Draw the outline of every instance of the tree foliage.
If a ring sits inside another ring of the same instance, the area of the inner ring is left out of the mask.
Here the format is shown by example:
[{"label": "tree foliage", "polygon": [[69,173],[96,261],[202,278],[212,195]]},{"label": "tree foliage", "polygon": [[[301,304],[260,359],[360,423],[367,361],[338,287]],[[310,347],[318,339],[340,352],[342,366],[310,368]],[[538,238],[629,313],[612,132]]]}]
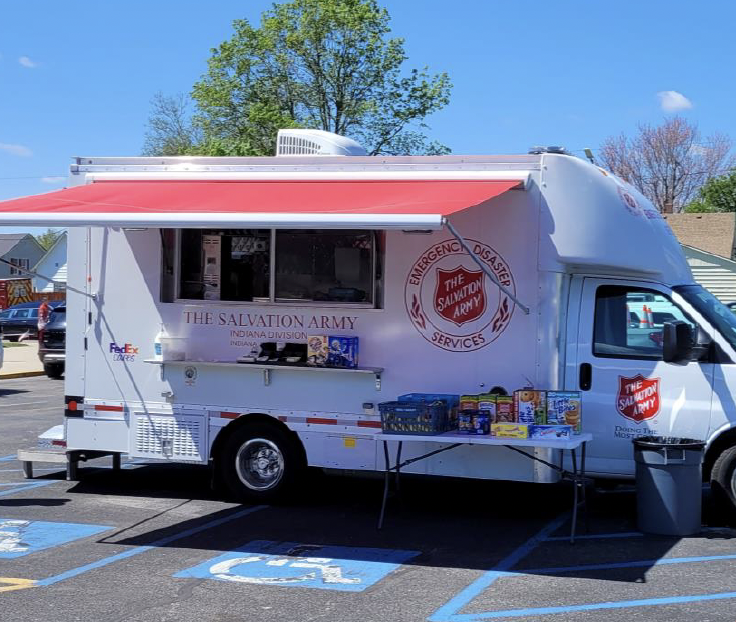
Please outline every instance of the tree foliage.
[{"label": "tree foliage", "polygon": [[54,244],[63,232],[60,230],[48,229],[45,233],[35,236],[34,236],[36,240],[45,251],[48,251]]},{"label": "tree foliage", "polygon": [[736,172],[710,179],[700,188],[697,199],[688,204],[685,208],[685,212],[736,212]]},{"label": "tree foliage", "polygon": [[206,155],[273,155],[277,129],[300,127],[325,130],[354,138],[372,154],[443,154],[450,150],[426,137],[426,117],[448,104],[451,86],[447,73],[429,75],[427,68],[405,70],[404,39],[390,37],[389,14],[373,0],[292,0],[265,11],[257,28],[244,19],[234,21],[234,36],[213,49],[206,74],[193,86],[192,96],[197,107],[191,124],[187,123],[182,100],[156,96],[144,150],[149,154],[198,153]]},{"label": "tree foliage", "polygon": [[600,149],[600,158],[604,166],[636,187],[663,212],[669,203],[677,213],[696,196],[700,188],[710,179],[722,174],[734,165],[734,158],[731,154],[732,142],[729,137],[717,133],[703,139],[697,127],[678,116],[666,120],[660,126],[640,125],[637,133],[632,139],[623,134],[606,139]]},{"label": "tree foliage", "polygon": [[148,120],[143,149],[143,155],[168,156],[188,154],[194,152],[202,139],[202,132],[193,121],[191,113],[191,102],[186,95],[180,93],[174,96],[167,96],[158,91],[154,96],[151,102],[152,109]]}]

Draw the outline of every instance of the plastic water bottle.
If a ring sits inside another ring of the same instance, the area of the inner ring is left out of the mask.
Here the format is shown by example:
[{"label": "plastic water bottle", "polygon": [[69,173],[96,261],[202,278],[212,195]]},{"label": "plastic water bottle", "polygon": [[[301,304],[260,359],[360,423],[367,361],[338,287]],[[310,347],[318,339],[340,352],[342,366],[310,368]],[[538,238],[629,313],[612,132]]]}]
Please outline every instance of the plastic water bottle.
[{"label": "plastic water bottle", "polygon": [[162,340],[168,336],[163,323],[161,323],[161,327],[159,333],[155,336],[154,341],[154,359],[158,361],[163,361],[163,355]]}]

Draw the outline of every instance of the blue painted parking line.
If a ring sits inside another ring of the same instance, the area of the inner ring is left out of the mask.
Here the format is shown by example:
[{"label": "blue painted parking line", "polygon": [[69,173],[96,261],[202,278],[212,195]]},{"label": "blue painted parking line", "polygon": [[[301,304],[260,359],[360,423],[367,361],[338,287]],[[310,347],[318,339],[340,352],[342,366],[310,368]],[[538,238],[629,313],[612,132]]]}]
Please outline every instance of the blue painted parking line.
[{"label": "blue painted parking line", "polygon": [[51,484],[58,483],[56,480],[44,480],[40,481],[36,481],[8,483],[0,483],[0,487],[11,487],[5,490],[0,490],[0,496],[5,496],[15,494],[26,490],[46,486]]},{"label": "blue painted parking line", "polygon": [[244,584],[324,589],[355,592],[360,592],[377,583],[404,563],[420,553],[415,551],[354,547],[307,545],[297,543],[264,541],[251,541],[236,549],[176,574],[176,578],[207,578]]},{"label": "blue painted parking line", "polygon": [[138,547],[70,570],[36,582],[37,586],[48,586],[110,564],[148,551],[155,548],[166,546],[174,542],[237,519],[269,506],[253,506],[227,516],[155,541],[149,545]]},{"label": "blue painted parking line", "polygon": [[18,519],[0,518],[0,558],[16,558],[96,534],[111,528],[110,526],[87,524],[20,520]]},{"label": "blue painted parking line", "polygon": [[569,513],[564,513],[549,523],[536,534],[498,563],[494,569],[487,572],[459,593],[427,619],[431,622],[453,622],[462,618],[458,613],[481,593],[501,577],[516,573],[509,572],[516,564],[533,550],[541,542],[545,540],[561,527],[569,517]]},{"label": "blue painted parking line", "polygon": [[[611,601],[564,606],[524,608],[464,614],[458,613],[499,578],[507,578],[545,574],[562,574],[566,572],[579,572],[637,567],[665,566],[674,564],[711,562],[736,560],[736,554],[669,558],[571,566],[537,568],[520,571],[511,570],[515,565],[541,543],[562,540],[569,540],[567,536],[557,537],[552,535],[564,522],[568,515],[557,518],[499,563],[495,569],[487,572],[439,609],[428,620],[432,622],[480,622],[484,620],[549,615],[623,608],[692,603],[720,600],[736,599],[736,592],[728,592],[616,601]],[[581,536],[575,539],[589,538],[642,537],[641,532],[622,532],[606,534],[592,534],[588,536]]]}]

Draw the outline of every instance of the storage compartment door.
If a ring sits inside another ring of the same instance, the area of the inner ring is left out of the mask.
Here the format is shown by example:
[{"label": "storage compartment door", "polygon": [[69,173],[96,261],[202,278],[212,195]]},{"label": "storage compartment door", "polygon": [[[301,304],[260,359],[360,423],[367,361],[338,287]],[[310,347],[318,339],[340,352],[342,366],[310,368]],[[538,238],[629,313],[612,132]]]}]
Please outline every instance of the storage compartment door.
[{"label": "storage compartment door", "polygon": [[130,452],[131,457],[162,459],[174,462],[207,463],[207,428],[205,416],[176,416],[135,412],[132,416],[132,438]]}]

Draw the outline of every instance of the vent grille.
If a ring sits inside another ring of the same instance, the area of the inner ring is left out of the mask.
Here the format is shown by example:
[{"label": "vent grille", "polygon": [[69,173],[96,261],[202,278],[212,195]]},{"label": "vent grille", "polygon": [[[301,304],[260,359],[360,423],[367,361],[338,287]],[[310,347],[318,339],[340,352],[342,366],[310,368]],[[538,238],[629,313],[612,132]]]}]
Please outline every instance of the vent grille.
[{"label": "vent grille", "polygon": [[279,134],[278,138],[277,155],[313,155],[321,153],[321,148],[320,144],[302,137],[285,134]]},{"label": "vent grille", "polygon": [[205,419],[198,417],[177,417],[137,413],[133,416],[135,449],[131,456],[187,462],[205,462]]}]

